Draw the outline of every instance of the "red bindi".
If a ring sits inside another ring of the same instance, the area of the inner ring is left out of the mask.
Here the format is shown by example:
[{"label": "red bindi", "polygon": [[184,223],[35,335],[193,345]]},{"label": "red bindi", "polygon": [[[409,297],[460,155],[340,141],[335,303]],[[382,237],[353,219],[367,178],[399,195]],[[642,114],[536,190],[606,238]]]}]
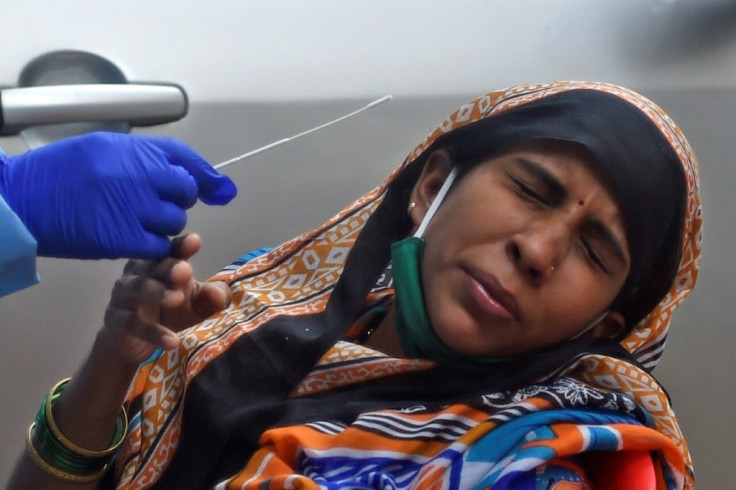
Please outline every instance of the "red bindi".
[{"label": "red bindi", "polygon": [[585,201],[581,199],[581,200],[578,201],[578,205],[581,206],[583,206],[585,203]]}]

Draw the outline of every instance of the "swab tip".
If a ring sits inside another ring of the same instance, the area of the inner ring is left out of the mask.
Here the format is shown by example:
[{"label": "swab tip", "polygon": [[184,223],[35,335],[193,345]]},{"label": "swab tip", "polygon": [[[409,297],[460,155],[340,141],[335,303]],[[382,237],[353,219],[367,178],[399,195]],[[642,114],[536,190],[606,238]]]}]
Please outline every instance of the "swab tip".
[{"label": "swab tip", "polygon": [[372,107],[383,103],[392,100],[393,96],[389,94],[382,97],[370,103],[365,107],[367,108]]}]

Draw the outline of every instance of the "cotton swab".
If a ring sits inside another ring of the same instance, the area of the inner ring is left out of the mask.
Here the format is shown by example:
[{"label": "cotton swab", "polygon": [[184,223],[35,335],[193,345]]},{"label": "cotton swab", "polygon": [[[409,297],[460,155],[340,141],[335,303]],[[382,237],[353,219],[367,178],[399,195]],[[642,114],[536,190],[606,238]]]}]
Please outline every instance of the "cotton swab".
[{"label": "cotton swab", "polygon": [[290,137],[281,139],[221,163],[214,166],[215,169],[220,169],[271,149],[306,135],[342,121],[353,116],[386,102],[392,100],[392,95],[387,95],[370,103],[359,109],[328,122]]}]

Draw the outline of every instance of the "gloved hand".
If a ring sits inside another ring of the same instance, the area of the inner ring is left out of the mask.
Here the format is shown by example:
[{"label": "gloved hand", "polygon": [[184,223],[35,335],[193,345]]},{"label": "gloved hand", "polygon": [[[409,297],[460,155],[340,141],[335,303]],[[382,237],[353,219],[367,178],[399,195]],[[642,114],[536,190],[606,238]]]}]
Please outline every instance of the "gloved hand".
[{"label": "gloved hand", "polygon": [[0,157],[0,193],[10,207],[20,218],[37,241],[39,255],[72,258],[159,258],[168,254],[171,245],[168,236],[178,234],[186,224],[186,209],[194,205],[199,197],[206,204],[226,204],[236,196],[237,188],[228,177],[219,173],[199,155],[182,142],[170,138],[135,136],[117,133],[93,133],[67,139],[12,157]]}]

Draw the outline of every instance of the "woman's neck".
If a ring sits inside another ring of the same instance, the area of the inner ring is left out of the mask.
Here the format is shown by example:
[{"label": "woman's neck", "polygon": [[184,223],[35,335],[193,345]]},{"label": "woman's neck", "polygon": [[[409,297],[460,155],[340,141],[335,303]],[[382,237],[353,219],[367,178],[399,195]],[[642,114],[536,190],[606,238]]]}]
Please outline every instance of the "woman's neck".
[{"label": "woman's neck", "polygon": [[393,357],[404,357],[404,355],[399,336],[394,322],[395,312],[395,307],[392,302],[384,318],[376,327],[374,331],[365,343],[366,346]]}]

